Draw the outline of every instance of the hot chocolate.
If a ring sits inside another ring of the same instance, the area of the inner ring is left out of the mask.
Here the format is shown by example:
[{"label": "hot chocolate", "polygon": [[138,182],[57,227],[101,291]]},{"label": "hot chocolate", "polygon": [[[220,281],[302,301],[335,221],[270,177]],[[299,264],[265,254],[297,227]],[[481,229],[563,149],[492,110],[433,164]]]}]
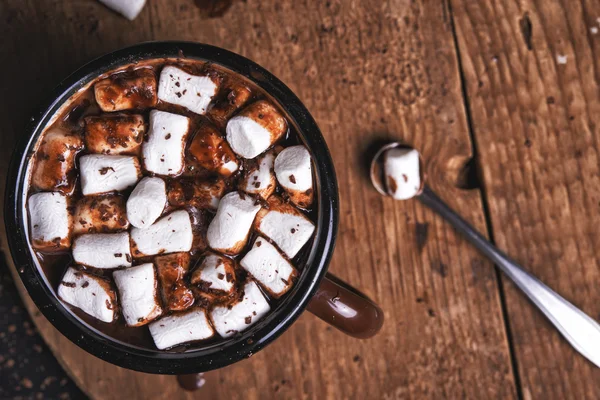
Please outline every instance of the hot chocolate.
[{"label": "hot chocolate", "polygon": [[315,229],[312,159],[294,128],[280,108],[260,88],[236,74],[213,64],[177,58],[152,60],[124,67],[98,77],[69,100],[40,137],[32,162],[28,201],[31,246],[38,256],[39,263],[60,300],[88,324],[116,340],[151,349],[182,351],[236,335],[266,316],[292,287],[304,264]]}]

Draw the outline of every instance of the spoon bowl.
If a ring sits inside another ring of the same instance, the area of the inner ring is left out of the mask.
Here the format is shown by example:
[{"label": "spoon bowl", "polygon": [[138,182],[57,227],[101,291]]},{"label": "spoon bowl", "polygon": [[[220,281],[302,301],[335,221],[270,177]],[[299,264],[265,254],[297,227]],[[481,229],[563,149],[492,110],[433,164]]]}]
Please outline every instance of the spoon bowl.
[{"label": "spoon bowl", "polygon": [[[396,148],[400,148],[414,150],[413,147],[397,142],[391,142],[382,146],[374,155],[370,165],[370,178],[373,186],[379,193],[385,196],[390,196],[388,189],[389,187],[386,178],[384,165],[385,153],[389,150]],[[419,151],[419,163],[420,187],[415,197],[420,195],[424,191],[426,177],[423,157]]]}]

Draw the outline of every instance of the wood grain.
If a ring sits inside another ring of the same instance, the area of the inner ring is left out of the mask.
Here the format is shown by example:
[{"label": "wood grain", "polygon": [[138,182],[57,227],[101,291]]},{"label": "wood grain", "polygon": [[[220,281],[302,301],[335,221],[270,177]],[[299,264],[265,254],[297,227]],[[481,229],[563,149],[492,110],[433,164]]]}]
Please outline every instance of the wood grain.
[{"label": "wood grain", "polygon": [[[37,99],[70,70],[97,55],[138,41],[174,39],[199,41],[227,48],[253,59],[277,75],[296,92],[316,118],[332,152],[339,179],[342,218],[338,245],[329,271],[357,286],[379,303],[387,314],[383,331],[372,340],[361,341],[344,336],[307,313],[276,342],[247,361],[207,374],[207,384],[196,396],[210,398],[423,398],[515,398],[516,391],[495,271],[440,219],[415,201],[399,202],[381,198],[370,186],[365,173],[363,156],[377,139],[393,139],[415,144],[425,155],[430,183],[438,193],[480,230],[486,231],[480,191],[457,189],[461,168],[472,156],[449,8],[441,2],[423,4],[401,0],[361,1],[236,2],[221,18],[204,19],[191,0],[150,1],[138,19],[131,24],[92,1],[65,1],[43,2],[8,0],[0,4],[0,15],[11,20],[1,26],[4,41],[0,54],[11,62],[2,63],[3,75],[23,78],[6,81],[6,93],[15,93],[15,98],[3,97],[0,117],[9,123],[0,143],[5,155],[19,135],[20,125]],[[82,388],[94,398],[190,398],[194,396],[177,389],[174,377],[154,376],[124,370],[95,359],[68,342],[28,303],[39,329],[63,365]],[[7,157],[0,158],[5,168]]]},{"label": "wood grain", "polygon": [[[598,215],[600,211],[600,163],[598,159],[600,126],[599,58],[600,54],[600,3],[593,1],[524,1],[504,0],[491,3],[451,0],[476,142],[494,236],[496,243],[564,297],[596,319],[600,319],[600,272],[597,251],[600,246]],[[536,309],[532,307],[511,283],[505,281],[506,300],[515,355],[521,380],[523,398],[600,398],[600,371],[571,348]]]}]

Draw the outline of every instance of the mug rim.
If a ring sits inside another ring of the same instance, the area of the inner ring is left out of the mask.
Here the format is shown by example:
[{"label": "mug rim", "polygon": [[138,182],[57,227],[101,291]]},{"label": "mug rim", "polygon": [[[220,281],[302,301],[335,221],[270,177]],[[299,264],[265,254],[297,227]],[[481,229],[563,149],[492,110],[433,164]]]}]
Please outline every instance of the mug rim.
[{"label": "mug rim", "polygon": [[[5,201],[5,225],[11,256],[20,277],[29,294],[40,311],[63,335],[90,354],[121,367],[148,373],[171,374],[184,374],[202,372],[223,367],[249,357],[266,346],[288,329],[304,310],[325,275],[334,250],[339,218],[339,204],[337,182],[333,162],[324,139],[315,121],[298,97],[281,81],[261,66],[240,55],[214,46],[193,42],[171,41],[141,43],[105,54],[85,64],[66,78],[54,89],[49,98],[30,119],[12,155],[7,178]],[[27,237],[28,227],[24,218],[28,168],[37,140],[56,112],[72,95],[99,76],[122,66],[146,59],[180,58],[204,61],[220,65],[246,78],[261,88],[276,101],[296,127],[301,138],[313,158],[316,186],[315,197],[318,208],[316,228],[312,249],[296,284],[278,305],[264,318],[245,331],[230,339],[223,339],[205,348],[179,353],[137,347],[104,336],[82,321],[59,300],[35,262]]]}]

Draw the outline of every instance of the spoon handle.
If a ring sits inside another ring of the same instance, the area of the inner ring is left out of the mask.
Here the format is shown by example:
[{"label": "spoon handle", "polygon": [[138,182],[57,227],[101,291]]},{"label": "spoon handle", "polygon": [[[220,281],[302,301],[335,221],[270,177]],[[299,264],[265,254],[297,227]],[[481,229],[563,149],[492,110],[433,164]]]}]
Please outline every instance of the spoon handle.
[{"label": "spoon handle", "polygon": [[507,275],[548,318],[571,345],[598,367],[600,367],[600,325],[587,315],[555,292],[520,266],[492,244],[456,213],[426,185],[418,197],[420,201],[431,208],[443,217],[472,244],[492,261]]}]

